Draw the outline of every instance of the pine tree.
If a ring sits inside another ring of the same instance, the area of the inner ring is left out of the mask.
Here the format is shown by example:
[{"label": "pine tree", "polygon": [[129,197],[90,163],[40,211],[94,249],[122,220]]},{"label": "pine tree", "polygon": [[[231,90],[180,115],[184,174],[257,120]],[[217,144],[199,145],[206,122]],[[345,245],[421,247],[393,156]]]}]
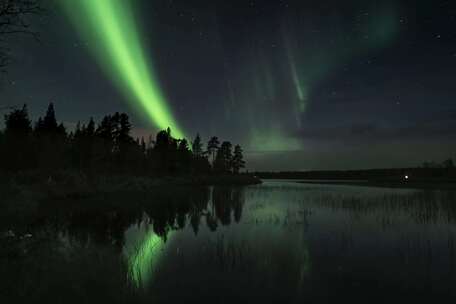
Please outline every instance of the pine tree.
[{"label": "pine tree", "polygon": [[241,145],[236,145],[234,149],[234,153],[232,161],[232,167],[233,173],[239,173],[240,169],[245,168],[245,162],[243,158],[243,152],[241,147],[239,146]]},{"label": "pine tree", "polygon": [[91,137],[92,136],[95,134],[95,123],[93,119],[94,118],[90,118],[90,119],[85,131],[87,136]]},{"label": "pine tree", "polygon": [[188,143],[186,139],[180,139],[179,142],[177,154],[178,170],[181,173],[187,173],[189,172],[192,156]]},{"label": "pine tree", "polygon": [[113,124],[113,120],[111,115],[105,115],[102,119],[95,132],[96,143],[95,152],[95,161],[97,166],[101,166],[101,169],[106,170],[111,167],[112,158],[114,150],[114,140],[115,130]]},{"label": "pine tree", "polygon": [[[130,136],[131,126],[128,115],[124,113],[121,114],[115,113],[119,115],[113,117],[117,120],[113,122],[117,125],[116,129],[117,129],[115,141],[116,150],[118,154],[118,160],[120,167],[124,167],[128,165],[127,162],[131,155],[128,155],[135,153],[134,150],[135,143],[133,138]],[[135,146],[139,147],[139,143]]]},{"label": "pine tree", "polygon": [[13,111],[5,116],[5,124],[6,128],[5,130],[5,134],[23,135],[29,134],[31,130],[31,122],[28,116],[27,106],[24,103],[22,109]]},{"label": "pine tree", "polygon": [[45,116],[43,120],[43,127],[45,132],[50,132],[57,131],[58,127],[58,126],[55,114],[54,104],[52,103],[50,103],[46,112]]},{"label": "pine tree", "polygon": [[3,137],[3,142],[5,150],[2,153],[3,158],[1,159],[2,167],[8,170],[14,170],[25,169],[31,166],[33,162],[33,156],[32,151],[34,152],[31,146],[31,133],[32,131],[31,122],[28,115],[28,111],[25,104],[20,110],[15,110],[4,116],[5,122],[5,129]]},{"label": "pine tree", "polygon": [[63,123],[58,124],[53,103],[50,103],[44,117],[39,119],[35,126],[34,133],[35,146],[38,164],[39,167],[43,170],[51,172],[64,166],[67,146],[67,137],[66,130]]},{"label": "pine tree", "polygon": [[223,173],[227,173],[231,172],[232,152],[232,145],[229,141],[224,141],[221,145],[217,152],[216,158],[215,159],[214,168],[216,172]]},{"label": "pine tree", "polygon": [[203,147],[200,135],[198,134],[197,134],[192,144],[192,150],[194,158],[198,159],[198,158],[202,157],[203,153]]},{"label": "pine tree", "polygon": [[220,145],[218,138],[214,136],[209,141],[207,147],[207,151],[209,155],[212,155],[212,161],[213,167],[216,158],[216,154],[219,149],[219,143]]},{"label": "pine tree", "polygon": [[147,151],[146,145],[146,141],[145,143],[144,137],[141,137],[140,144],[141,150],[144,155],[146,155],[146,149]]}]

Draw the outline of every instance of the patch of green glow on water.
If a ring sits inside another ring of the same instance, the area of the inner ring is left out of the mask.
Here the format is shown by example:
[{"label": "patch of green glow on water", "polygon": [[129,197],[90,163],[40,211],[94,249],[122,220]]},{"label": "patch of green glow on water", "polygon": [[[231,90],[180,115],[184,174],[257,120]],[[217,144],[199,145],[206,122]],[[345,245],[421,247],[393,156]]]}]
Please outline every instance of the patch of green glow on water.
[{"label": "patch of green glow on water", "polygon": [[148,283],[152,278],[153,273],[157,266],[163,254],[165,244],[164,240],[154,233],[153,232],[149,232],[135,249],[128,253],[127,257],[128,261],[129,275],[131,280],[138,289]]}]

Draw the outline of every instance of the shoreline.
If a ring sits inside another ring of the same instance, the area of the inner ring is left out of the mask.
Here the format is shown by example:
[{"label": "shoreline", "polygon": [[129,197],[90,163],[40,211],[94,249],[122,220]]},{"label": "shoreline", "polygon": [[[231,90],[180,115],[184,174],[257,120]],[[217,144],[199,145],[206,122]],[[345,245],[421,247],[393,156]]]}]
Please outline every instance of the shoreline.
[{"label": "shoreline", "polygon": [[30,197],[41,198],[55,198],[59,199],[70,198],[84,198],[96,195],[103,194],[121,192],[153,192],[159,189],[190,186],[197,187],[222,186],[248,186],[262,183],[261,179],[251,174],[190,176],[153,178],[151,177],[120,175],[89,177],[84,174],[76,172],[60,172],[48,176],[41,173],[28,172],[12,176],[4,185],[8,188],[10,192],[25,194]]},{"label": "shoreline", "polygon": [[347,186],[373,187],[384,188],[406,189],[429,190],[456,190],[456,181],[400,181],[386,181],[364,180],[349,180],[325,180],[305,180],[307,181],[290,179],[287,181],[292,181],[297,183],[306,184],[334,185]]}]

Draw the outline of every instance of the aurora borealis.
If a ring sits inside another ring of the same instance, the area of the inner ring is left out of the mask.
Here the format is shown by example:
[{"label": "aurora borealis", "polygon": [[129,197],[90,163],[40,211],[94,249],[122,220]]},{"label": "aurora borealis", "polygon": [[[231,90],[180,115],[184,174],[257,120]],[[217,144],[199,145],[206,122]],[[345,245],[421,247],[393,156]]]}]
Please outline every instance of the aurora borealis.
[{"label": "aurora borealis", "polygon": [[[97,56],[98,60],[103,63],[107,74],[119,84],[128,100],[132,102],[142,110],[146,112],[152,123],[157,127],[163,129],[171,127],[175,136],[179,138],[183,137],[183,133],[172,116],[162,92],[158,81],[154,76],[150,62],[145,54],[136,22],[131,2],[119,0],[83,0],[77,1],[61,0],[74,23],[79,29],[83,36],[87,36],[93,47],[91,48]],[[81,23],[80,19],[87,19],[87,23]]]},{"label": "aurora borealis", "polygon": [[[27,102],[33,117],[37,117],[48,102],[53,101],[61,118],[71,127],[92,114],[96,119],[107,113],[122,111],[130,112],[136,135],[145,137],[169,126],[178,138],[184,135],[191,139],[198,131],[204,139],[214,135],[243,145],[250,170],[359,169],[367,168],[415,166],[427,160],[439,161],[451,157],[456,148],[452,135],[456,130],[453,80],[456,76],[455,4],[447,1],[422,1],[415,3],[402,0],[372,1],[314,1],[280,0],[275,1],[135,0],[131,1],[109,0],[94,1],[48,0],[50,16],[36,26],[40,29],[42,44],[18,39],[12,48],[17,57],[3,83],[4,97],[12,106]],[[409,150],[419,151],[409,156]]]},{"label": "aurora borealis", "polygon": [[[298,26],[291,21],[286,25],[284,25],[282,31],[284,46],[289,64],[290,75],[296,92],[295,100],[298,102],[295,108],[297,128],[301,128],[301,115],[306,111],[312,91],[318,86],[319,82],[323,80],[342,64],[370,51],[375,51],[386,47],[395,40],[400,22],[395,7],[386,5],[379,10],[372,18],[360,18],[359,25],[365,34],[349,38],[337,32],[324,39],[315,38],[322,47],[307,50],[305,55],[300,55],[298,51],[305,48],[299,45],[303,43],[295,32]],[[364,17],[368,17],[369,15],[364,12]],[[348,27],[345,32],[351,32]]]},{"label": "aurora borealis", "polygon": [[398,302],[439,302],[456,296],[456,84],[456,1],[359,0],[0,0],[0,268],[2,272],[0,303],[267,303]]}]

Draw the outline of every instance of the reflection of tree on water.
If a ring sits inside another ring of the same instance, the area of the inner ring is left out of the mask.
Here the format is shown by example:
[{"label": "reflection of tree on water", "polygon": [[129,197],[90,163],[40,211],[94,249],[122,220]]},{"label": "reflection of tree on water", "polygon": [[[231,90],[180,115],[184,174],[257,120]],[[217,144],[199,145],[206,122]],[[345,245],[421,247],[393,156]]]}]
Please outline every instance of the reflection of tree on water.
[{"label": "reflection of tree on water", "polygon": [[203,217],[206,217],[206,223],[208,228],[214,232],[217,228],[219,223],[226,225],[230,224],[234,218],[234,222],[240,222],[244,200],[243,188],[217,187],[183,188],[158,190],[149,194],[116,194],[87,199],[82,203],[78,200],[68,200],[63,205],[61,201],[49,201],[41,203],[34,225],[38,226],[50,225],[55,229],[66,233],[82,242],[90,240],[99,243],[110,243],[122,247],[124,242],[124,231],[133,224],[145,223],[152,226],[154,233],[165,240],[170,231],[184,229],[187,225],[191,226],[196,235],[200,229]]},{"label": "reflection of tree on water", "polygon": [[150,210],[144,210],[153,226],[154,233],[166,239],[168,231],[184,229],[187,225],[188,220],[195,234],[199,233],[202,217],[206,218],[207,227],[212,231],[216,230],[219,222],[223,225],[230,225],[233,217],[236,223],[240,222],[242,215],[242,210],[244,203],[243,188],[217,187],[212,188],[205,188],[190,192],[186,198],[178,201],[168,199],[156,204]]},{"label": "reflection of tree on water", "polygon": [[216,231],[218,225],[218,221],[225,226],[231,224],[233,216],[234,220],[237,224],[241,219],[242,215],[242,209],[245,201],[243,189],[241,188],[214,187],[212,191],[212,198],[209,210],[206,214],[206,223],[208,227],[211,231]]},{"label": "reflection of tree on water", "polygon": [[[305,230],[289,226],[266,223],[246,225],[236,225],[243,215],[248,217],[250,209],[243,210],[246,195],[243,189],[217,187],[210,190],[208,199],[199,206],[192,204],[185,218],[187,228],[198,234],[198,238],[191,237],[191,231],[181,234],[171,231],[179,228],[179,214],[177,214],[174,228],[170,230],[162,253],[149,256],[155,260],[138,263],[139,269],[135,269],[136,273],[145,273],[139,280],[149,294],[157,294],[174,299],[174,295],[167,295],[163,290],[174,290],[178,285],[180,293],[189,294],[199,299],[210,294],[218,294],[223,291],[221,286],[231,286],[238,294],[251,292],[256,295],[264,289],[277,291],[279,295],[293,294],[308,282],[311,265],[310,252]],[[169,274],[179,273],[178,277],[173,277],[173,282],[169,284]],[[214,277],[222,281],[219,286],[213,286]],[[210,291],[205,290],[200,286],[210,286]],[[147,236],[142,243],[147,245]],[[218,229],[220,233],[209,233]],[[225,225],[232,225],[226,230]],[[279,291],[277,285],[283,286]],[[277,283],[277,277],[281,282]]]},{"label": "reflection of tree on water", "polygon": [[165,242],[172,242],[173,230],[180,230],[186,228],[187,218],[190,217],[190,225],[196,235],[200,229],[201,217],[205,216],[207,225],[211,231],[215,231],[217,227],[217,222],[220,221],[223,225],[227,225],[231,223],[231,214],[234,214],[235,221],[239,223],[242,213],[242,208],[244,204],[242,190],[234,188],[212,188],[212,200],[210,203],[210,189],[205,189],[201,192],[193,192],[189,195],[187,200],[173,203],[169,201],[165,203],[161,203],[152,210],[147,213],[141,225],[147,225],[152,224],[152,231],[147,231],[144,235],[133,248],[127,251],[127,255],[129,270],[129,274],[135,286],[139,287],[151,280],[154,271],[165,248]]},{"label": "reflection of tree on water", "polygon": [[172,239],[173,231],[185,229],[189,225],[196,235],[202,229],[201,224],[205,222],[209,230],[215,231],[220,223],[225,225],[231,223],[232,214],[236,222],[240,220],[244,200],[242,188],[234,188],[183,187],[170,189],[158,189],[152,193],[123,193],[107,194],[100,197],[87,198],[82,201],[77,199],[63,201],[41,201],[33,225],[33,230],[55,231],[54,235],[60,234],[66,236],[70,242],[85,244],[92,246],[99,245],[113,246],[115,250],[123,250],[127,238],[125,232],[131,227],[146,227],[141,238],[137,239],[133,249],[127,252],[127,261],[131,279],[137,286],[151,274],[150,269],[156,266],[165,244]]},{"label": "reflection of tree on water", "polygon": [[212,199],[213,207],[215,212],[215,216],[219,219],[222,225],[230,225],[232,218],[232,213],[237,224],[240,220],[242,215],[242,210],[244,202],[243,192],[239,189],[224,188],[220,187],[221,188],[214,188],[213,193],[213,201]]}]

